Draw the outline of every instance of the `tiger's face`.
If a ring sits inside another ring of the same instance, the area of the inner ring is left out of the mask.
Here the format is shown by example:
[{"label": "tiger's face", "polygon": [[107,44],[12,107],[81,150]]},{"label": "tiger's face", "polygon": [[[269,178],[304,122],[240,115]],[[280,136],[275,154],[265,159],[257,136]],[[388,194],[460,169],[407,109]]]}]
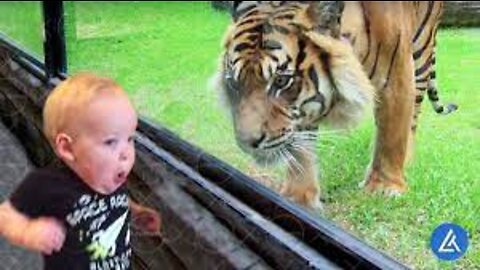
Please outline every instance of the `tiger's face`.
[{"label": "tiger's face", "polygon": [[[220,86],[231,112],[237,142],[241,149],[253,156],[259,164],[268,164],[282,160],[286,161],[299,150],[311,150],[315,144],[319,124],[332,114],[338,118],[344,116],[339,104],[346,105],[350,99],[342,97],[342,84],[335,77],[335,68],[345,66],[345,59],[351,61],[352,51],[346,50],[340,54],[323,45],[322,42],[339,42],[330,37],[320,35],[312,30],[313,26],[307,15],[307,10],[297,10],[293,13],[284,13],[273,10],[260,10],[251,12],[238,20],[227,35],[220,74]],[[356,103],[367,103],[368,95],[362,96],[352,92]],[[353,109],[358,109],[358,104],[354,104]],[[319,37],[328,40],[318,41]]]}]

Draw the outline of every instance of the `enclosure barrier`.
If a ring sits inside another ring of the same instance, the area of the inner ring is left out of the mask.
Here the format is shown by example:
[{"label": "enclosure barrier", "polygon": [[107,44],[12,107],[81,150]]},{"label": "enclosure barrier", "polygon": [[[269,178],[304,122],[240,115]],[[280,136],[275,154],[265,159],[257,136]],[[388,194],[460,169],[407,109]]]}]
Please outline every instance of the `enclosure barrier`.
[{"label": "enclosure barrier", "polygon": [[[314,216],[221,161],[184,141],[171,132],[147,119],[141,117],[136,138],[137,159],[129,179],[129,191],[134,199],[158,209],[162,213],[163,223],[162,237],[144,236],[138,233],[133,234],[134,265],[136,269],[407,269],[401,263],[364,243],[323,218]],[[43,166],[53,161],[54,156],[41,132],[41,111],[46,95],[62,79],[47,72],[43,63],[26,53],[4,37],[0,37],[0,118],[23,145],[29,157],[36,166]]]}]

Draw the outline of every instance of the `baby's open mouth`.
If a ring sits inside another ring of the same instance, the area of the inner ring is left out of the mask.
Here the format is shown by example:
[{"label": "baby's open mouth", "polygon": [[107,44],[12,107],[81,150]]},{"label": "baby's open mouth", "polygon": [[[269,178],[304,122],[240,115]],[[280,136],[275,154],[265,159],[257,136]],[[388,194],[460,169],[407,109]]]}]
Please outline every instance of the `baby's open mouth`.
[{"label": "baby's open mouth", "polygon": [[116,184],[121,184],[125,182],[127,178],[127,174],[124,172],[119,172],[117,175],[116,179],[115,180]]}]

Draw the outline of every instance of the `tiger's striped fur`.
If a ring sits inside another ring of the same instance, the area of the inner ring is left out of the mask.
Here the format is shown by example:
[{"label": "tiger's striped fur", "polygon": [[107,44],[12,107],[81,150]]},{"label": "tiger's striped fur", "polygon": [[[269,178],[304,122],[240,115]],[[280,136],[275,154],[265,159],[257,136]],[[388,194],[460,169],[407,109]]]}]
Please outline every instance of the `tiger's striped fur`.
[{"label": "tiger's striped fur", "polygon": [[412,126],[414,132],[416,128],[416,124],[425,92],[427,92],[428,99],[431,103],[434,110],[440,114],[448,114],[456,110],[457,106],[454,104],[449,104],[445,107],[439,103],[438,93],[436,83],[436,73],[435,66],[436,60],[435,53],[436,41],[435,39],[439,22],[439,16],[441,16],[443,7],[443,3],[425,2],[426,3],[417,2],[417,17],[422,17],[421,23],[413,39],[414,49],[413,57],[415,64],[415,83],[417,92],[416,97],[414,118],[414,122]]},{"label": "tiger's striped fur", "polygon": [[337,126],[350,126],[360,120],[373,99],[377,127],[375,148],[372,161],[366,175],[365,188],[370,191],[380,190],[392,195],[406,191],[403,170],[409,146],[412,142],[417,117],[425,89],[437,112],[447,113],[453,110],[453,106],[444,107],[437,103],[434,64],[434,40],[442,10],[442,2],[351,2],[269,1],[236,1],[233,7],[234,22],[226,34],[219,83],[232,114],[236,138],[240,147],[262,164],[283,160],[288,164],[287,178],[281,191],[285,195],[304,205],[311,206],[318,205],[319,194],[314,147],[320,123],[327,123]]}]

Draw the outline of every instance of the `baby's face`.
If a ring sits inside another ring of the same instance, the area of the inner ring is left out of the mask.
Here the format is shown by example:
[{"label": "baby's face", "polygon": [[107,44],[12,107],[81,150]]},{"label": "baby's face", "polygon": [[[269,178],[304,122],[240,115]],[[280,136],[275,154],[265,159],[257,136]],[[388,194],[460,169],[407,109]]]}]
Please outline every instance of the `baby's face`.
[{"label": "baby's face", "polygon": [[118,95],[116,96],[103,96],[99,97],[86,108],[84,113],[77,128],[78,134],[72,143],[72,151],[75,159],[72,163],[72,168],[84,181],[88,185],[97,192],[104,194],[109,194],[115,191],[119,187],[126,182],[127,177],[133,166],[135,158],[134,141],[134,133],[137,126],[137,116],[127,97]]}]

